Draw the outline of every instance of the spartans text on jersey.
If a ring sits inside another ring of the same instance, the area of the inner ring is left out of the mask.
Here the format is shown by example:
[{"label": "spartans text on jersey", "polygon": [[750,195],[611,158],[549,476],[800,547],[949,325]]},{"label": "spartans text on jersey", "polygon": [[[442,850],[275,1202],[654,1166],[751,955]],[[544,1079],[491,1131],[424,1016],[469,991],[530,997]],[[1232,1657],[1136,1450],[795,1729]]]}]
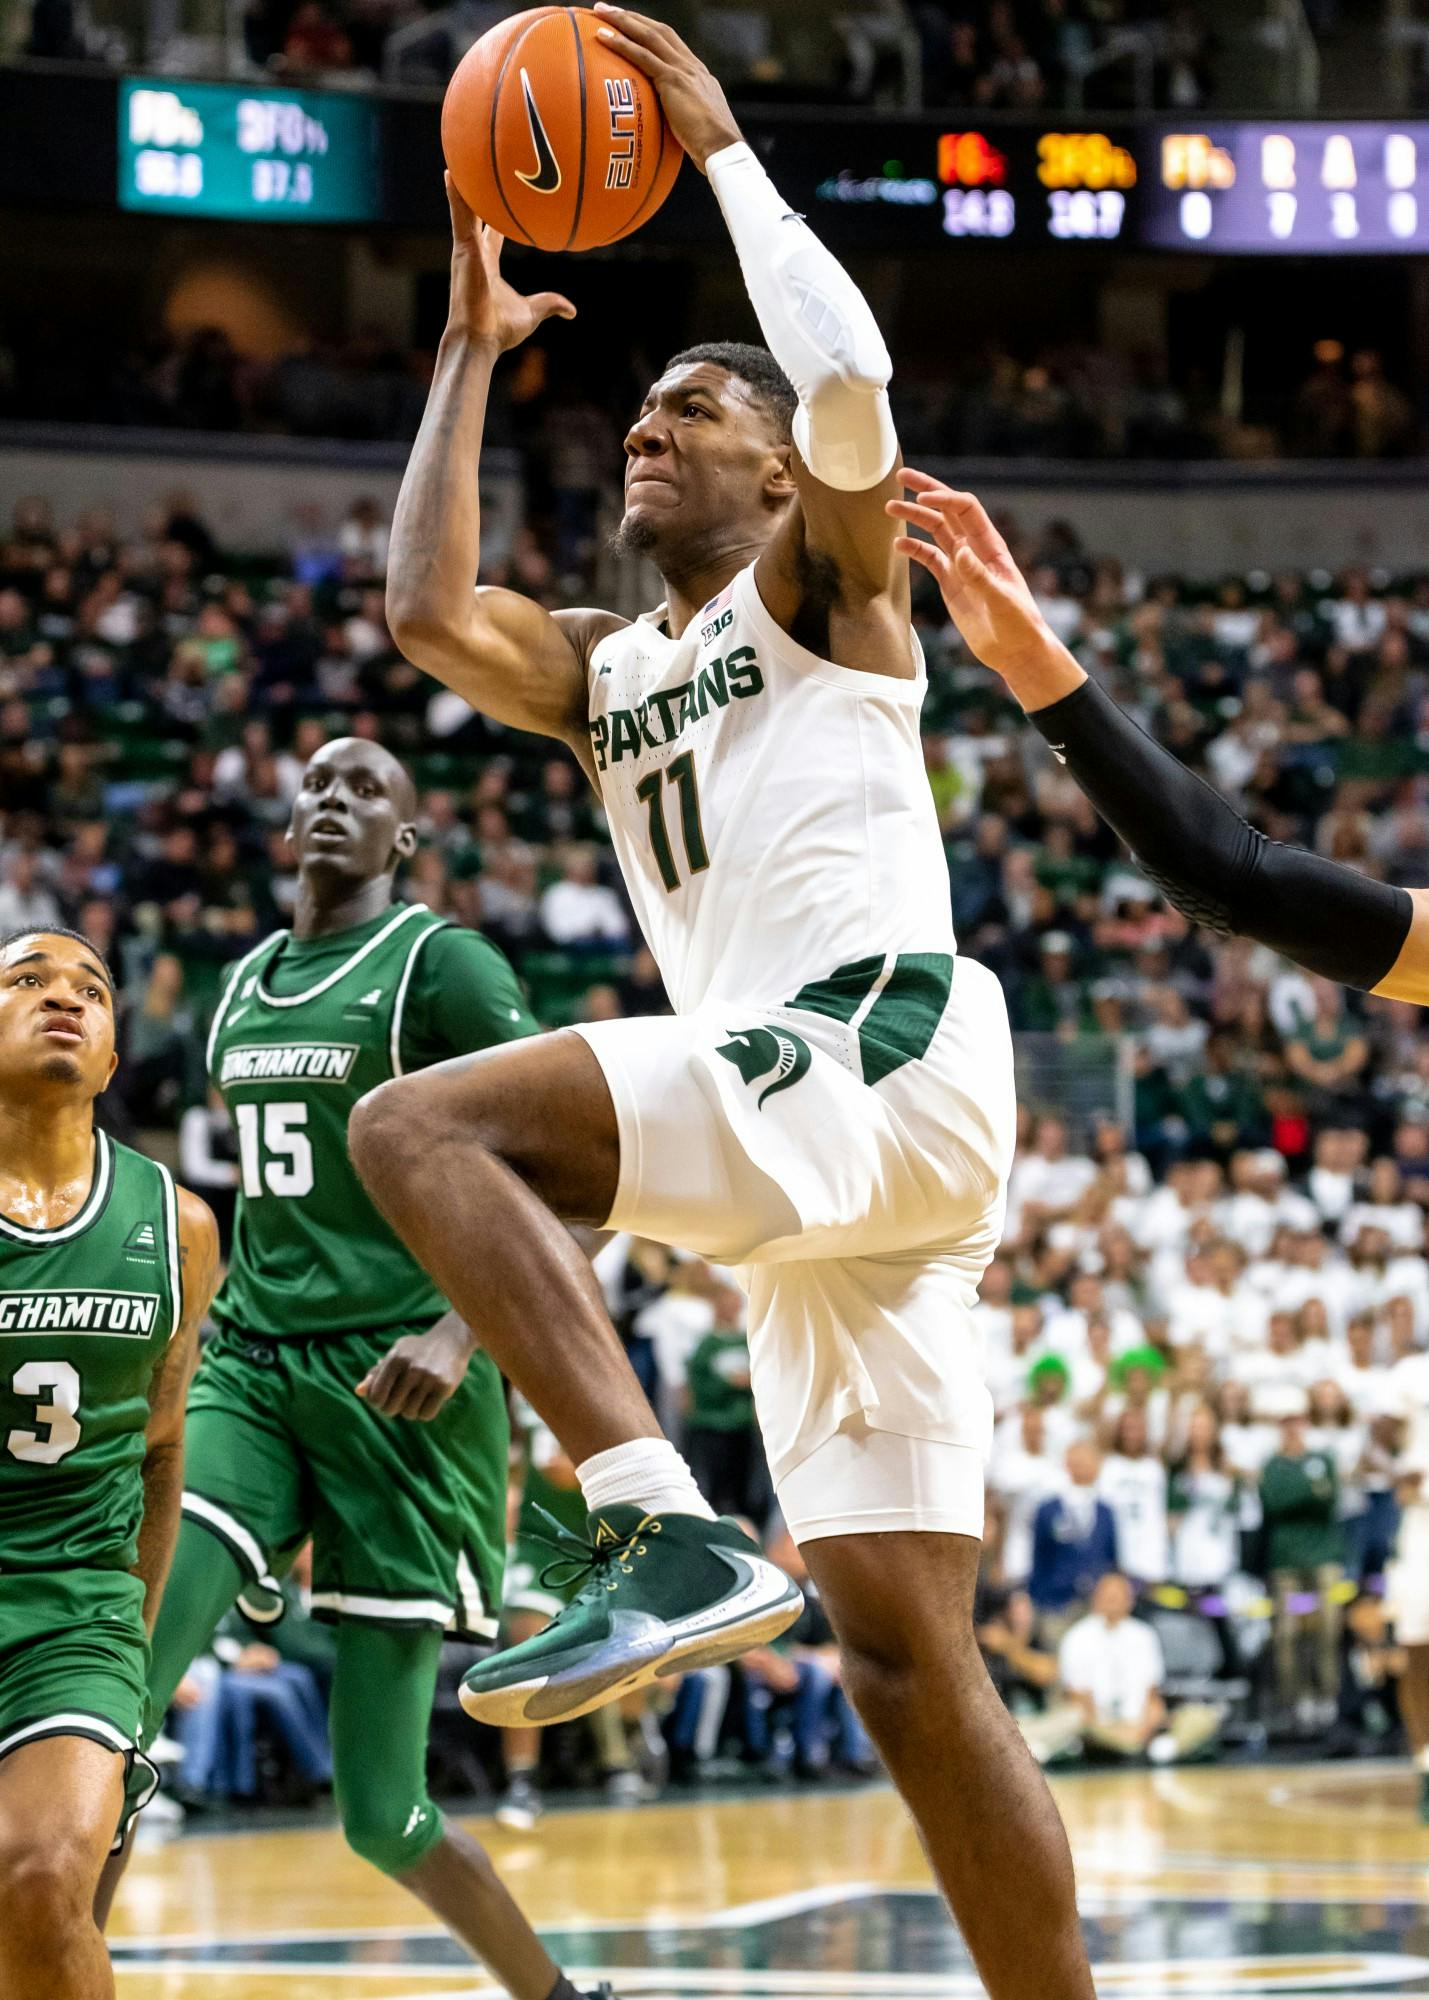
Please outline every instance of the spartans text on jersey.
[{"label": "spartans text on jersey", "polygon": [[765,683],[752,646],[738,646],[723,657],[714,657],[690,681],[653,693],[633,709],[617,708],[591,718],[588,726],[599,771],[604,771],[609,763],[618,763],[629,757],[638,760],[646,749],[660,749],[672,743],[694,722],[706,716],[712,706],[721,710],[731,702],[750,699],[763,693]]}]

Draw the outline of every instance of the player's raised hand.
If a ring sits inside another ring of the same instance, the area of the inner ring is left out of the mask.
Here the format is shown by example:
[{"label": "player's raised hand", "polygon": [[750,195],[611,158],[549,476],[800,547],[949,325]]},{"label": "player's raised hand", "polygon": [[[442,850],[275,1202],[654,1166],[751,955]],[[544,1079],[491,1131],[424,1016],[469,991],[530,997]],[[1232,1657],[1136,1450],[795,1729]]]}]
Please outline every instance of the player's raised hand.
[{"label": "player's raised hand", "polygon": [[528,296],[518,293],[503,277],[499,266],[504,237],[474,216],[448,173],[445,179],[452,224],[453,243],[448,330],[472,340],[491,344],[503,353],[521,343],[550,316],[574,319],[577,310],[567,298],[551,291]]},{"label": "player's raised hand", "polygon": [[463,1382],[476,1343],[470,1331],[454,1312],[449,1312],[424,1333],[400,1337],[357,1387],[356,1393],[382,1415],[417,1421],[432,1421]]},{"label": "player's raised hand", "polygon": [[707,67],[672,28],[630,9],[596,0],[595,11],[603,21],[598,37],[654,81],[671,128],[686,153],[702,173],[709,155],[739,141],[742,135],[722,87]]},{"label": "player's raised hand", "polygon": [[888,501],[886,511],[893,518],[926,531],[928,541],[907,533],[898,538],[895,547],[927,570],[939,585],[947,610],[973,655],[985,665],[1014,682],[1028,665],[1040,660],[1055,640],[1005,542],[975,495],[954,489],[911,467],[898,475],[913,497]]}]

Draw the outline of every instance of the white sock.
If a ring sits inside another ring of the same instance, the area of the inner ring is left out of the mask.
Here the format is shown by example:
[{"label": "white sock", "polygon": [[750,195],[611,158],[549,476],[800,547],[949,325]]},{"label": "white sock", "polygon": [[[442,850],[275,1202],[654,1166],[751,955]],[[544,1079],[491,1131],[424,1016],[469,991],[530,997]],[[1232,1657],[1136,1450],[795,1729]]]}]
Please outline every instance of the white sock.
[{"label": "white sock", "polygon": [[587,1509],[592,1512],[617,1504],[635,1504],[652,1513],[680,1513],[713,1520],[715,1515],[699,1491],[687,1463],[665,1438],[640,1438],[595,1454],[576,1468]]},{"label": "white sock", "polygon": [[1427,1746],[1418,1752],[1415,1760],[1418,1770],[1423,1773],[1429,1774],[1429,1746]]}]

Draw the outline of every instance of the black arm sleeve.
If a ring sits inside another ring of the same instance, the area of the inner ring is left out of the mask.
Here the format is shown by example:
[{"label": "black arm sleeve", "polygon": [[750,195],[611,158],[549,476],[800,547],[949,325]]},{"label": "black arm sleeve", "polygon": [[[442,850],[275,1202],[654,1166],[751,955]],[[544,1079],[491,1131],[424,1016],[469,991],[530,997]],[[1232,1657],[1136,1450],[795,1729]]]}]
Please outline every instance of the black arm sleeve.
[{"label": "black arm sleeve", "polygon": [[1409,930],[1413,908],[1409,893],[1298,848],[1270,841],[1240,818],[1222,797],[1143,731],[1095,682],[1089,680],[1070,695],[1029,717],[1097,809],[1171,904],[1189,919],[1223,935],[1241,934],[1267,945],[1314,973],[1362,991],[1376,988],[1396,962]]}]

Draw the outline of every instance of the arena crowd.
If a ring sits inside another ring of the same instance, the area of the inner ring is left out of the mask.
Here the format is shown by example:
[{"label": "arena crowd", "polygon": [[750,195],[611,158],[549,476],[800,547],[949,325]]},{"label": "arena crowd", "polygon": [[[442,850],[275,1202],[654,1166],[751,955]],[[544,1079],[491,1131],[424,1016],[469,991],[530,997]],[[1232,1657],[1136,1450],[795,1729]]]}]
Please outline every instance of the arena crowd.
[{"label": "arena crowd", "polygon": [[[995,1674],[1039,1755],[1171,1759],[1285,1740],[1349,1752],[1396,1741],[1396,1650],[1380,1604],[1394,1523],[1393,1367],[1429,1342],[1429,1038],[1416,1010],[1316,984],[1260,949],[1196,932],[1165,908],[992,681],[920,602],[931,684],[924,719],[927,770],[947,846],[960,946],[1003,978],[1016,1028],[1068,1063],[1129,1073],[1130,1120],[1028,1101],[1004,1240],[978,1306],[996,1422],[981,1636]],[[225,554],[194,500],[179,499],[128,542],[101,513],[57,523],[42,500],[23,503],[0,537],[0,929],[74,923],[108,951],[120,985],[122,1066],[104,1108],[114,1128],[178,1159],[182,1179],[232,1211],[234,1148],[203,1077],[202,1036],[225,966],[288,914],[295,883],[282,835],[304,758],[339,733],[380,737],[419,781],[421,843],[404,894],[493,937],[513,958],[543,1023],[663,1012],[664,988],[634,929],[597,803],[564,753],[488,724],[400,659],[383,622],[387,527],[374,505],[357,505],[330,546],[267,562]],[[1049,622],[1119,698],[1268,832],[1405,884],[1429,883],[1429,576],[1236,575],[1212,585],[1132,574],[1058,525],[1010,524]],[[872,1765],[815,1603],[787,1646],[683,1687],[674,1709],[552,1741],[546,1775],[599,1776],[625,1798],[728,1759],[809,1776]],[[774,1510],[754,1421],[739,1297],[724,1272],[617,1239],[600,1268],[630,1352],[719,1505],[756,1522],[778,1560],[799,1566]],[[299,1616],[261,1638],[238,1630],[182,1690],[178,1729],[196,1797],[322,1787],[322,1640]],[[567,588],[553,541],[524,532],[499,577],[551,603]],[[497,1754],[454,1716],[437,1737],[456,1784],[503,1777]],[[560,1455],[532,1419],[513,1478],[561,1487]]]}]

